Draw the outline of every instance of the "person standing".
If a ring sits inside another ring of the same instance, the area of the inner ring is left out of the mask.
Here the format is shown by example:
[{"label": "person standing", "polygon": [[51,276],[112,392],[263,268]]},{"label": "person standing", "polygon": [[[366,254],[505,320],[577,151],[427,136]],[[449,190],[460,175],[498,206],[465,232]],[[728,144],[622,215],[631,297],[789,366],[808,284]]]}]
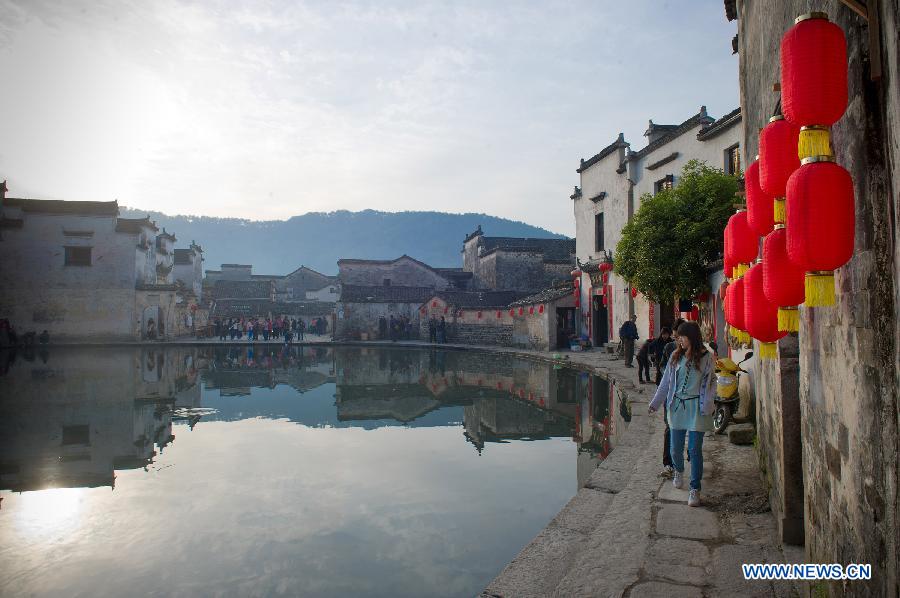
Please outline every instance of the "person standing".
[{"label": "person standing", "polygon": [[431,316],[428,321],[429,343],[434,344],[437,340],[437,322],[435,317]]},{"label": "person standing", "polygon": [[306,328],[306,324],[302,318],[297,322],[297,329],[300,342],[304,341]]},{"label": "person standing", "polygon": [[440,320],[437,326],[437,342],[441,344],[446,344],[446,322],[444,316],[441,316]]},{"label": "person standing", "polygon": [[626,367],[634,367],[632,362],[634,357],[634,351],[635,341],[639,339],[636,324],[637,316],[632,314],[629,320],[623,323],[619,331],[619,335],[623,343],[625,363]]},{"label": "person standing", "polygon": [[699,325],[695,322],[685,322],[677,328],[677,346],[666,366],[662,380],[648,408],[649,413],[654,413],[664,404],[667,408],[667,416],[671,439],[670,449],[674,469],[673,486],[680,489],[683,484],[684,460],[684,443],[687,436],[691,467],[690,490],[687,505],[693,507],[700,505],[700,492],[703,473],[703,460],[702,447],[704,434],[713,429],[712,416],[715,409],[716,386],[715,361],[712,353],[704,346]]}]

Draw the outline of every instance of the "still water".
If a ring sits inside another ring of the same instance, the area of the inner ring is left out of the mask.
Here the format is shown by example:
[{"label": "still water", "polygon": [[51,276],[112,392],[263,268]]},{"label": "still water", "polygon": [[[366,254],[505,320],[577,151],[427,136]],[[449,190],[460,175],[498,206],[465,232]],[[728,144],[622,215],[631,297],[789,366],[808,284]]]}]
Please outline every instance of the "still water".
[{"label": "still water", "polygon": [[627,407],[604,379],[549,365],[479,353],[397,349],[306,347],[286,351],[211,346],[186,348],[60,349],[0,356],[0,595],[75,596],[271,596],[469,596],[477,594],[559,511],[611,449],[631,418]]}]

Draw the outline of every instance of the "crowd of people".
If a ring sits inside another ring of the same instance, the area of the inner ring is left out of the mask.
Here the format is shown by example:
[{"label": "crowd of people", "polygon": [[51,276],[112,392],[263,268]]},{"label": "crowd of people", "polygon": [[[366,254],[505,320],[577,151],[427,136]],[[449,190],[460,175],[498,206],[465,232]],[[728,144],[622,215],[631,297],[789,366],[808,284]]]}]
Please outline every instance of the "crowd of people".
[{"label": "crowd of people", "polygon": [[293,340],[304,341],[306,334],[324,335],[327,331],[327,321],[321,317],[314,318],[308,324],[301,318],[297,319],[279,316],[274,318],[259,318],[255,317],[245,318],[215,318],[213,322],[214,334],[220,341],[242,339],[246,337],[250,341],[271,341],[282,340],[289,345]]},{"label": "crowd of people", "polygon": [[388,318],[381,316],[378,323],[379,336],[379,340],[389,340],[393,341],[402,340],[410,340],[413,336],[413,324],[411,320],[408,316],[403,315],[396,317],[392,315]]}]

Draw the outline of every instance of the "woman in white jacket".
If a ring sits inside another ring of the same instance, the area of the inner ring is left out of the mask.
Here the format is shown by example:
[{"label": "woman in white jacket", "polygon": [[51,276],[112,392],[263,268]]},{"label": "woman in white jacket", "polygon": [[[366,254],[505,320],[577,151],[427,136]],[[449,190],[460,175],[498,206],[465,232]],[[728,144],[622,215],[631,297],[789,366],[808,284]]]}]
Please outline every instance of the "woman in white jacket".
[{"label": "woman in white jacket", "polygon": [[691,465],[690,491],[688,501],[688,506],[699,506],[703,465],[702,446],[704,433],[713,430],[712,416],[715,409],[716,383],[714,354],[703,346],[699,325],[695,322],[685,322],[677,328],[678,344],[666,367],[661,381],[648,409],[650,413],[656,412],[665,401],[670,432],[670,450],[674,468],[673,485],[680,489],[683,484],[685,436],[688,436],[688,449]]}]

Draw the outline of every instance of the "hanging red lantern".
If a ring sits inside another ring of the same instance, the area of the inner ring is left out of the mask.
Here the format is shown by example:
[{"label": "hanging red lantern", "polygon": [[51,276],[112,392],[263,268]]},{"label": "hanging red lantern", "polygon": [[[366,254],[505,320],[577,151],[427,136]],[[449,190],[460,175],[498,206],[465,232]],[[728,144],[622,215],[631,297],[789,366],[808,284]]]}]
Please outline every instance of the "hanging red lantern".
[{"label": "hanging red lantern", "polygon": [[544,312],[544,306],[545,305],[541,304],[538,310],[539,314],[543,314]]},{"label": "hanging red lantern", "polygon": [[725,305],[725,318],[730,327],[732,336],[740,343],[745,343],[749,342],[749,335],[746,333],[744,319],[744,283],[743,279],[739,279],[728,285],[726,290]]},{"label": "hanging red lantern", "polygon": [[427,311],[426,308],[421,308],[420,310],[420,314],[423,315],[425,315]]},{"label": "hanging red lantern", "polygon": [[699,319],[699,306],[695,306],[690,310],[688,319],[692,321],[698,321]]},{"label": "hanging red lantern", "polygon": [[510,317],[514,317],[515,314],[514,309],[510,309],[509,312]]},{"label": "hanging red lantern", "polygon": [[529,309],[529,315],[533,315],[535,310],[534,307],[535,306],[530,306]]},{"label": "hanging red lantern", "polygon": [[502,312],[498,310],[496,313],[496,317],[499,319],[502,318]]},{"label": "hanging red lantern", "polygon": [[848,99],[847,46],[845,35],[841,28],[828,20],[827,13],[814,12],[797,18],[794,25],[783,36],[781,44],[781,102],[785,117],[797,126],[818,125],[831,126],[840,119],[846,108]]},{"label": "hanging red lantern", "polygon": [[750,227],[745,210],[740,210],[729,219],[729,248],[731,255],[730,261],[734,266],[734,274],[736,278],[741,277],[755,260],[758,253],[758,235]]},{"label": "hanging red lantern", "polygon": [[483,314],[482,311],[478,311],[477,314],[477,319],[482,319]]},{"label": "hanging red lantern", "polygon": [[808,307],[829,306],[835,303],[834,278],[833,271],[848,262],[852,258],[855,238],[855,211],[853,182],[850,174],[830,157],[821,156],[803,160],[803,164],[790,179],[788,187],[788,197],[786,234],[788,255],[793,263],[807,272],[805,282],[805,302]]},{"label": "hanging red lantern", "polygon": [[613,264],[609,262],[603,262],[599,264],[599,268],[600,272],[608,272],[612,270],[613,268]]},{"label": "hanging red lantern", "polygon": [[745,194],[747,206],[747,216],[750,227],[756,234],[763,236],[771,232],[774,225],[773,199],[762,191],[759,183],[760,173],[760,161],[755,161],[746,168],[745,175]]},{"label": "hanging red lantern", "polygon": [[784,337],[787,333],[778,329],[778,323],[777,306],[769,301],[765,295],[763,281],[763,267],[760,262],[751,267],[744,278],[744,314],[748,334],[761,343],[759,352],[761,359],[771,359],[777,357],[777,341]]},{"label": "hanging red lantern", "polygon": [[519,307],[519,312],[518,312],[520,316],[524,315],[524,307]]},{"label": "hanging red lantern", "polygon": [[734,265],[732,253],[730,246],[730,220],[723,231],[723,268],[724,274],[727,279],[733,278],[733,269]]},{"label": "hanging red lantern", "polygon": [[759,185],[762,192],[773,198],[773,217],[775,223],[784,223],[785,218],[784,203],[787,182],[790,176],[801,165],[797,153],[797,148],[799,133],[799,128],[779,115],[770,119],[769,123],[760,133],[759,139],[760,155]]},{"label": "hanging red lantern", "polygon": [[637,288],[631,287],[630,291],[631,295],[632,298],[636,298],[638,294]]},{"label": "hanging red lantern", "polygon": [[777,307],[778,329],[787,332],[799,332],[799,305],[803,303],[805,298],[805,273],[803,269],[796,266],[789,258],[787,250],[787,234],[784,225],[777,225],[774,231],[763,240],[763,287],[766,298]]}]

